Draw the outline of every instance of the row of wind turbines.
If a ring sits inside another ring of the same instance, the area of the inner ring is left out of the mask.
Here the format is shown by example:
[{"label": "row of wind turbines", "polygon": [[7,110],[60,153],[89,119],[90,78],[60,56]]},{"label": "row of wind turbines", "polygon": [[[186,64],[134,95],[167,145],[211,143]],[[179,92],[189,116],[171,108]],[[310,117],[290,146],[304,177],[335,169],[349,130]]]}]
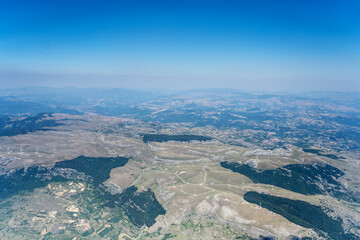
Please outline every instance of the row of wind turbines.
[{"label": "row of wind turbines", "polygon": [[[6,148],[6,154],[25,154],[25,152],[22,145],[20,145],[18,149],[20,150],[18,151],[14,150],[14,148],[11,149],[8,145]],[[41,154],[39,152],[39,147],[35,147],[35,154],[37,155]],[[56,156],[56,147],[54,147],[52,152],[51,156]]]}]

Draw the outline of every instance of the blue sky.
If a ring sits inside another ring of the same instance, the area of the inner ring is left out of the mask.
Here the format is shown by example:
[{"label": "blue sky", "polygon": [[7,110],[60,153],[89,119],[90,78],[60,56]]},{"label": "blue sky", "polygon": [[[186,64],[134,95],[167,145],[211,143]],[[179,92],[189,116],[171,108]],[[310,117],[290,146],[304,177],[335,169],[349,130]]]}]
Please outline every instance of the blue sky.
[{"label": "blue sky", "polygon": [[143,1],[45,0],[0,0],[0,87],[14,87],[31,85],[62,86],[153,88],[187,89],[192,88],[236,88],[244,90],[294,91],[331,90],[360,90],[360,0],[326,1],[259,1],[195,1]]}]

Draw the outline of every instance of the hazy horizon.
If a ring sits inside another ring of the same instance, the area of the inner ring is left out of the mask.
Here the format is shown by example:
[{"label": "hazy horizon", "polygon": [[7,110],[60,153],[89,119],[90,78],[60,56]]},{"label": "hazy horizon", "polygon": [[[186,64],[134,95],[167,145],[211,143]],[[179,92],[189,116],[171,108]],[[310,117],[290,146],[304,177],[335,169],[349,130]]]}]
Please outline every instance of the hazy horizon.
[{"label": "hazy horizon", "polygon": [[61,74],[34,74],[24,73],[24,75],[17,73],[13,76],[7,73],[5,77],[9,80],[0,80],[0,89],[12,88],[35,87],[45,87],[62,88],[66,87],[85,88],[119,88],[139,90],[166,90],[177,91],[207,89],[230,89],[238,91],[255,92],[285,92],[289,93],[316,92],[360,92],[360,82],[344,81],[340,85],[335,81],[316,81],[309,79],[302,81],[289,82],[285,80],[270,81],[258,80],[238,80],[234,82],[234,79],[228,79],[216,80],[209,78],[190,78],[168,77],[146,76],[96,75],[85,74],[81,75]]}]

